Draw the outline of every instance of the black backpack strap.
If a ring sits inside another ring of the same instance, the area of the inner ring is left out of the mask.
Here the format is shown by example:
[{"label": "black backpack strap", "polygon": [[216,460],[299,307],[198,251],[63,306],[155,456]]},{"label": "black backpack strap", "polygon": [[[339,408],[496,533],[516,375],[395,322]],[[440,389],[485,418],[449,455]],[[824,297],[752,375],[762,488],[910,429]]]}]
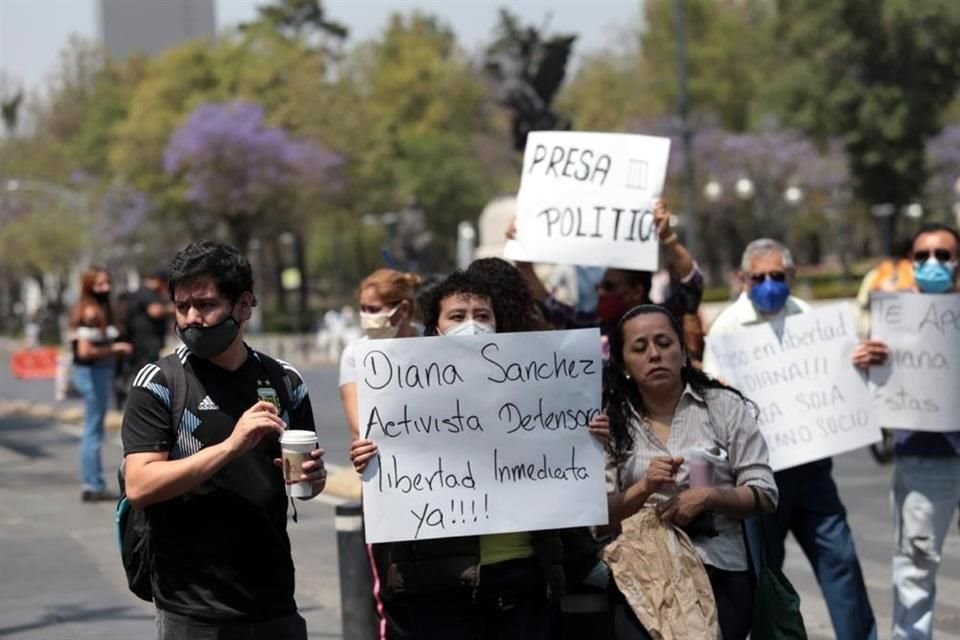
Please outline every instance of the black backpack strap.
[{"label": "black backpack strap", "polygon": [[271,357],[259,352],[254,351],[255,355],[263,365],[269,377],[271,384],[277,391],[279,398],[281,409],[281,417],[285,411],[291,414],[293,409],[291,396],[292,392],[292,387],[290,379],[281,363]]},{"label": "black backpack strap", "polygon": [[188,388],[184,364],[179,354],[175,352],[160,359],[157,363],[164,375],[171,398],[171,424],[175,441],[177,436],[179,428],[186,406]]}]

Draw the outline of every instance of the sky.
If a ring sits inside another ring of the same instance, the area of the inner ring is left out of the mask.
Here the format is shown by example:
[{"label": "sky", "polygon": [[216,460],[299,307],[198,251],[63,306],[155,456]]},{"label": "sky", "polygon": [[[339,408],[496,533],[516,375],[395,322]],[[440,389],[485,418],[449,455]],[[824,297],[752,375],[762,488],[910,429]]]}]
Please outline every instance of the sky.
[{"label": "sky", "polygon": [[[479,52],[491,35],[500,6],[507,6],[527,24],[549,25],[549,33],[575,33],[579,35],[574,56],[602,49],[616,50],[622,46],[626,28],[638,22],[642,0],[324,0],[323,4],[330,17],[347,25],[351,32],[350,40],[356,42],[374,37],[385,27],[387,18],[393,12],[425,11],[439,16],[456,31],[460,43],[471,53]],[[98,33],[96,0],[0,0],[0,77],[4,77],[4,82],[26,87],[29,92],[37,91],[56,67],[59,52],[72,33],[93,40]],[[216,0],[216,15],[219,31],[256,17],[256,7],[267,0]]]}]

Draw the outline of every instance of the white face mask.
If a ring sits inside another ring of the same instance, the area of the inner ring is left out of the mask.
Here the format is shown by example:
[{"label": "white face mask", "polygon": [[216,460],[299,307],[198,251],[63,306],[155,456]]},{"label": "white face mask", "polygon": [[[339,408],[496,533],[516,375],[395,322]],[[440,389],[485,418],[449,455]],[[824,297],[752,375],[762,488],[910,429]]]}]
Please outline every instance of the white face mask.
[{"label": "white face mask", "polygon": [[399,330],[399,324],[393,326],[392,321],[393,317],[399,309],[399,305],[391,310],[377,313],[370,313],[360,312],[360,325],[367,336],[371,339],[379,339],[392,338],[396,336]]},{"label": "white face mask", "polygon": [[474,320],[467,320],[451,327],[442,334],[448,336],[462,336],[481,335],[495,333],[495,328],[488,324],[478,322]]}]

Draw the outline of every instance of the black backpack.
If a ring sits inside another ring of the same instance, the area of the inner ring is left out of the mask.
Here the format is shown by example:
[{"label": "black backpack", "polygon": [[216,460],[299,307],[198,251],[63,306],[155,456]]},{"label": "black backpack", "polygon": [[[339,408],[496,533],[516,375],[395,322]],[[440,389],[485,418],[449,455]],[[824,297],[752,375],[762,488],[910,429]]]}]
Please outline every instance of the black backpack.
[{"label": "black backpack", "polygon": [[[122,463],[118,473],[120,492],[115,519],[119,547],[129,589],[140,598],[149,602],[153,600],[151,578],[153,570],[153,555],[150,542],[150,528],[146,513],[132,506],[125,493],[124,468]],[[159,359],[157,364],[163,372],[171,395],[171,423],[175,440],[186,407],[188,383],[182,360],[176,352]],[[268,373],[271,383],[278,393],[281,407],[291,407],[289,380],[280,364],[269,356],[254,352]]]}]

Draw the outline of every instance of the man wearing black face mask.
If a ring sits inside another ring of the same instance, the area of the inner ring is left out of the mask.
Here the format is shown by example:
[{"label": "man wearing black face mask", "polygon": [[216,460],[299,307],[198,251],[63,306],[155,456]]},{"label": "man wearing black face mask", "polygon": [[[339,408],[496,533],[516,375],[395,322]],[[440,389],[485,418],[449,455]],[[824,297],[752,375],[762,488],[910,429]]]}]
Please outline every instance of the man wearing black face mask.
[{"label": "man wearing black face mask", "polygon": [[[291,367],[249,349],[242,337],[255,302],[250,264],[235,248],[221,243],[197,241],[177,253],[169,268],[169,288],[175,308],[177,333],[185,345],[178,350],[186,381],[186,406],[178,428],[171,427],[171,383],[157,364],[148,364],[135,374],[122,430],[127,498],[135,508],[144,509],[149,523],[153,562],[151,585],[157,608],[157,638],[163,640],[223,637],[263,637],[297,640],[306,639],[306,628],[294,601],[294,572],[286,526],[287,495],[282,472],[277,468],[280,449],[278,438],[286,428],[315,431],[311,405],[301,376]],[[302,466],[301,480],[311,483],[314,496],[323,490],[326,477],[320,448]],[[284,389],[275,388],[272,372],[282,370]]]}]

